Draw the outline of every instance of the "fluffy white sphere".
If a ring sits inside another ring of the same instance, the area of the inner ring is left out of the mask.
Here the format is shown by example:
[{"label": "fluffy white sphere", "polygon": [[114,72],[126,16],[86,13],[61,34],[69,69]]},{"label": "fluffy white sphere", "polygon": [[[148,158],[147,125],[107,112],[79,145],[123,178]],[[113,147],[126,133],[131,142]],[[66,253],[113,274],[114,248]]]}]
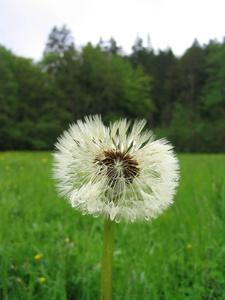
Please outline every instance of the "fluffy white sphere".
[{"label": "fluffy white sphere", "polygon": [[178,160],[174,154],[173,148],[166,139],[155,140],[151,131],[142,131],[146,123],[144,120],[134,122],[133,127],[126,119],[122,119],[115,122],[106,127],[99,116],[85,117],[85,122],[79,121],[75,124],[71,125],[68,131],[65,131],[58,141],[56,145],[57,150],[54,154],[54,167],[53,171],[54,177],[57,181],[57,187],[60,195],[66,197],[74,208],[80,211],[84,214],[91,214],[95,217],[102,215],[118,222],[124,220],[133,222],[136,220],[149,220],[156,217],[173,202],[173,198],[179,177],[179,167]]}]

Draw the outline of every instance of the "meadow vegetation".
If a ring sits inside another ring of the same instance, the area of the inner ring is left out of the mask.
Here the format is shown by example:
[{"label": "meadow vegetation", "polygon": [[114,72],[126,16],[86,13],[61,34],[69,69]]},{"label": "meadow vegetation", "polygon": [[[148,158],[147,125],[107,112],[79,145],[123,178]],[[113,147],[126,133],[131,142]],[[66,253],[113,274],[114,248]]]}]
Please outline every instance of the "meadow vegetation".
[{"label": "meadow vegetation", "polygon": [[[80,299],[100,299],[101,264],[103,229],[103,219],[83,215],[73,210],[67,202],[57,196],[51,176],[52,158],[50,152],[1,152],[0,157],[0,273],[0,299],[8,300],[49,299],[53,300]],[[187,154],[180,155],[181,175],[180,185],[172,206],[157,219],[150,222],[130,224],[122,223],[116,224],[114,262],[113,300],[143,300],[215,299],[225,299],[225,246],[224,242],[225,230],[224,224],[225,210],[225,154],[211,155]]]}]

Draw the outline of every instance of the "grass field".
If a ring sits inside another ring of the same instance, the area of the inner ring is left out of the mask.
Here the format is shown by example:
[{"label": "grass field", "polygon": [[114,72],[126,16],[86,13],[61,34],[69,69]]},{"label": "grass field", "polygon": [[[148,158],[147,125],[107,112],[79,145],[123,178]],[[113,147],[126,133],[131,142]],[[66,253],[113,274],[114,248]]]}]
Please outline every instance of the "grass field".
[{"label": "grass field", "polygon": [[[95,219],[91,216],[84,216],[73,210],[67,202],[57,196],[51,176],[51,168],[52,158],[49,152],[6,152],[0,154],[0,298],[5,300],[48,299],[54,300],[75,299],[100,299],[101,258],[103,231],[103,218]],[[122,223],[116,224],[114,262],[113,300],[117,300],[200,299],[225,299],[225,155],[179,155],[181,170],[181,178],[174,204],[162,215],[152,222],[129,224]]]}]

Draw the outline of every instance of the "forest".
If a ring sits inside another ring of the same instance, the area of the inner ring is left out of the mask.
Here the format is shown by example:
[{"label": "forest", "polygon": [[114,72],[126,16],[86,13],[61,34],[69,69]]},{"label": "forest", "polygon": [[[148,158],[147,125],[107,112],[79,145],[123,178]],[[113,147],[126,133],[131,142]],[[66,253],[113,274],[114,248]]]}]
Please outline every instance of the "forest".
[{"label": "forest", "polygon": [[60,28],[54,27],[49,35],[41,60],[35,63],[32,59],[17,56],[0,44],[0,150],[52,150],[58,137],[70,124],[87,115],[100,114],[106,124],[116,119],[125,117],[132,120],[144,118],[157,137],[166,137],[174,144],[176,151],[181,152],[216,153],[225,152],[225,41],[210,40],[207,45],[200,45],[196,39],[188,50],[180,57],[176,57],[170,49],[154,51],[149,42],[148,47],[143,46],[143,41],[139,36],[135,41],[130,55],[125,54],[113,38],[106,42],[101,39],[95,47],[90,43],[82,47],[75,46],[70,30],[65,25]]}]

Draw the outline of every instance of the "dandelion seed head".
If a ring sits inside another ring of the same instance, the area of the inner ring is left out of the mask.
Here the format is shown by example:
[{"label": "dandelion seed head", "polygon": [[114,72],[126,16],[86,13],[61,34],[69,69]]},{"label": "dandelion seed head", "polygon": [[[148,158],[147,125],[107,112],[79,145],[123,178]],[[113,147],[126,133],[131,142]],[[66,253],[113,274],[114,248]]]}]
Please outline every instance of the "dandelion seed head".
[{"label": "dandelion seed head", "polygon": [[82,214],[91,214],[95,217],[102,215],[118,222],[122,220],[133,222],[137,220],[150,220],[156,217],[173,202],[173,198],[178,184],[179,172],[178,160],[173,152],[173,148],[166,139],[156,140],[151,131],[142,131],[146,123],[144,120],[134,122],[133,126],[125,119],[111,123],[109,127],[105,126],[99,116],[86,117],[84,122],[80,120],[75,124],[71,125],[68,131],[65,131],[56,144],[56,151],[54,154],[54,164],[53,175],[57,182],[57,188],[61,196],[66,197],[74,208],[82,212]]}]

